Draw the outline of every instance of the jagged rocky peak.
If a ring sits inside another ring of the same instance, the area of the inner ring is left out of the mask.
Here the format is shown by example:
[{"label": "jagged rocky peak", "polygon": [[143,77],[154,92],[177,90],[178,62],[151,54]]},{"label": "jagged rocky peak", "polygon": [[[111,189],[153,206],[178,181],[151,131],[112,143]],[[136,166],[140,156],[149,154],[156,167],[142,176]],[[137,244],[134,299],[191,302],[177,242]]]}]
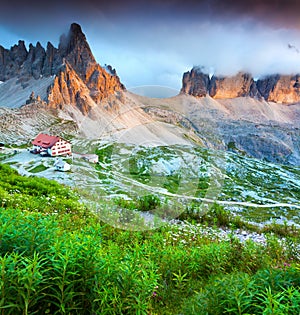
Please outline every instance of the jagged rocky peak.
[{"label": "jagged rocky peak", "polygon": [[26,59],[28,54],[24,41],[20,40],[19,40],[18,44],[11,47],[10,50],[6,49],[2,46],[0,46],[0,79],[1,81],[5,81],[18,74],[22,65]]},{"label": "jagged rocky peak", "polygon": [[209,91],[209,86],[210,82],[209,75],[204,72],[205,71],[203,67],[193,67],[191,71],[189,72],[185,72],[183,76],[181,93],[184,93],[199,97],[202,97],[207,95]]},{"label": "jagged rocky peak", "polygon": [[189,94],[198,97],[202,97],[208,95],[216,99],[221,99],[241,97],[251,97],[260,99],[264,99],[269,102],[273,102],[285,104],[300,103],[300,75],[281,75],[279,74],[269,75],[255,81],[250,73],[244,72],[240,72],[232,76],[220,76],[214,75],[210,78],[208,74],[204,72],[204,67],[194,67],[191,71],[184,73],[182,83],[181,93]]},{"label": "jagged rocky peak", "polygon": [[287,104],[297,103],[300,102],[300,74],[292,75],[282,75],[276,74],[267,76],[257,81],[257,86],[259,91],[265,100],[278,103]]},{"label": "jagged rocky peak", "polygon": [[23,40],[19,40],[17,45],[12,46],[10,52],[12,59],[16,61],[16,63],[20,66],[26,60],[28,53],[27,49],[26,48],[25,43]]},{"label": "jagged rocky peak", "polygon": [[48,42],[47,45],[45,58],[42,72],[47,77],[55,74],[58,72],[60,67],[62,66],[63,62],[62,56],[59,54],[59,50],[53,46],[51,42]]},{"label": "jagged rocky peak", "polygon": [[61,36],[59,46],[59,50],[62,57],[67,59],[72,66],[80,75],[85,76],[87,71],[89,67],[95,65],[96,61],[92,53],[89,45],[84,34],[79,24],[73,23],[70,28],[69,32],[67,36],[65,35]]},{"label": "jagged rocky peak", "polygon": [[35,96],[35,93],[32,91],[29,97],[26,101],[26,105],[33,104],[41,104],[42,102],[40,95]]},{"label": "jagged rocky peak", "polygon": [[65,34],[61,35],[59,44],[59,48],[60,50],[65,52],[64,55],[71,53],[74,49],[76,47],[86,48],[91,52],[89,45],[88,45],[86,37],[82,30],[80,25],[76,23],[72,23],[70,27],[69,31],[67,35]]},{"label": "jagged rocky peak", "polygon": [[45,54],[45,49],[43,48],[39,42],[38,41],[35,47],[31,43],[29,46],[29,51],[26,59],[23,64],[21,69],[20,74],[21,77],[30,79],[32,76],[35,80],[36,79],[43,75],[43,71],[42,71],[46,53]]},{"label": "jagged rocky peak", "polygon": [[63,59],[68,63],[69,67],[73,68],[78,76],[80,77],[90,90],[90,97],[97,103],[116,91],[123,90],[124,87],[115,71],[111,71],[101,67],[96,61],[92,53],[89,45],[84,34],[79,24],[73,23],[70,28],[68,35],[61,36],[58,50]]}]

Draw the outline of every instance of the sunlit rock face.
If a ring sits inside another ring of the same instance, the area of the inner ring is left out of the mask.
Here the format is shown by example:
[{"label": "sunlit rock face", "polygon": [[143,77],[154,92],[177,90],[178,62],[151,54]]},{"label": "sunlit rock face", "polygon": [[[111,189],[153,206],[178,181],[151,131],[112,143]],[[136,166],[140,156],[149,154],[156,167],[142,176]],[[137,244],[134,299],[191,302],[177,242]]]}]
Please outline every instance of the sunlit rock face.
[{"label": "sunlit rock face", "polygon": [[[68,35],[61,36],[58,52],[63,61],[63,66],[61,69],[57,69],[59,77],[55,82],[54,88],[64,91],[67,83],[71,104],[79,104],[80,108],[84,108],[84,99],[89,103],[89,97],[96,103],[98,103],[105,98],[117,91],[123,90],[124,87],[113,69],[111,71],[107,71],[98,64],[95,59],[87,42],[86,38],[78,24],[72,24]],[[65,92],[61,100],[65,100],[62,104],[69,104],[65,102],[69,100]],[[53,104],[55,97],[50,101]],[[58,87],[59,83],[63,86]],[[50,95],[54,95],[53,91]]]},{"label": "sunlit rock face", "polygon": [[257,85],[258,89],[265,100],[272,102],[280,103],[285,104],[290,104],[300,102],[300,75],[280,75],[271,75],[257,81]]},{"label": "sunlit rock face", "polygon": [[66,104],[74,105],[80,108],[82,113],[87,114],[90,107],[92,107],[93,103],[89,95],[90,91],[73,69],[67,62],[64,67],[62,67],[60,71],[54,80],[53,84],[49,90],[48,99],[48,104],[53,108],[61,107]]},{"label": "sunlit rock face", "polygon": [[182,82],[182,86],[181,93],[192,95],[198,97],[202,97],[208,95],[216,99],[242,97],[247,96],[260,98],[261,96],[257,89],[256,84],[252,76],[248,73],[239,72],[236,76],[215,76],[215,75],[210,78],[208,74],[205,73],[201,67],[194,67],[191,71],[184,73]]},{"label": "sunlit rock face", "polygon": [[184,73],[182,83],[181,93],[192,95],[196,97],[203,97],[208,95],[215,99],[227,99],[241,97],[250,97],[259,99],[263,99],[269,102],[273,102],[285,104],[291,104],[300,102],[300,75],[278,75],[280,74],[266,76],[256,81],[253,79],[252,74],[241,72],[233,76],[217,76],[213,75],[211,78],[200,67],[194,67],[191,71]]},{"label": "sunlit rock face", "polygon": [[33,79],[37,80],[47,77],[53,77],[52,83],[47,87],[47,95],[43,100],[47,102],[51,107],[62,107],[65,105],[74,105],[79,107],[85,114],[91,104],[98,104],[104,99],[117,92],[125,89],[114,69],[110,67],[104,68],[97,63],[94,57],[84,34],[81,29],[80,25],[73,23],[67,35],[61,35],[58,48],[55,48],[49,41],[45,50],[39,42],[35,45],[30,44],[28,52],[23,41],[19,41],[18,45],[13,46],[10,50],[4,48],[0,45],[0,81],[6,81],[13,78],[18,78],[18,83],[25,87],[28,81]]},{"label": "sunlit rock face", "polygon": [[258,95],[256,85],[252,77],[249,73],[245,73],[239,72],[237,75],[228,77],[220,77],[214,76],[211,78],[209,92],[210,96],[216,99],[229,98],[243,97],[247,96],[251,96],[253,97]]}]

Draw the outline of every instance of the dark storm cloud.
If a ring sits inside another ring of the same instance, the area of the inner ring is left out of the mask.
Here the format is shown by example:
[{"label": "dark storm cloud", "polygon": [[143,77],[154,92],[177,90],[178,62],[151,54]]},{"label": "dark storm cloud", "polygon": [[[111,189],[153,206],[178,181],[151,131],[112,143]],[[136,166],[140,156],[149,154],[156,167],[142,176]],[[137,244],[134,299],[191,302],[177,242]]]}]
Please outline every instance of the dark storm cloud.
[{"label": "dark storm cloud", "polygon": [[223,13],[235,16],[239,16],[241,15],[251,17],[256,19],[262,22],[270,23],[278,27],[300,27],[299,18],[300,2],[297,0],[253,0],[249,1],[231,0],[222,1],[222,0],[212,1],[215,5],[216,12],[219,14]]},{"label": "dark storm cloud", "polygon": [[146,21],[154,23],[165,20],[166,21],[179,19],[180,22],[186,22],[199,19],[204,20],[229,21],[250,18],[266,24],[269,23],[277,27],[289,27],[300,28],[300,21],[299,17],[300,7],[300,0],[253,0],[249,1],[233,0],[156,0],[149,1],[143,0],[119,0],[109,1],[87,0],[59,0],[45,1],[29,0],[25,1],[17,0],[6,1],[1,4],[0,17],[0,25],[5,25],[9,31],[16,32],[25,37],[28,33],[36,36],[45,35],[45,31],[48,33],[52,40],[69,24],[74,21],[85,23],[94,20],[110,20],[116,24],[120,21],[126,22],[134,20],[140,23]]},{"label": "dark storm cloud", "polygon": [[11,0],[1,4],[1,8],[0,17],[8,23],[10,19],[19,24],[27,25],[29,24],[34,25],[34,21],[48,21],[52,19],[56,22],[60,23],[59,18],[63,15],[72,16],[76,15],[80,16],[93,14],[101,12],[108,15],[110,18],[123,16],[128,17],[139,14],[143,17],[150,16],[153,18],[160,16],[173,16],[176,14],[195,16],[194,15],[223,18],[228,18],[246,16],[283,26],[299,26],[299,20],[300,4],[299,0],[253,0],[249,1],[233,0],[156,0],[149,1],[143,0],[119,0],[109,1],[87,0],[67,0],[63,1],[59,0],[45,1],[29,0],[25,1],[17,0]]},{"label": "dark storm cloud", "polygon": [[[300,27],[299,20],[300,4],[300,0],[253,0],[249,1],[235,0],[159,0],[147,1],[143,0],[115,1],[108,1],[104,2],[92,0],[86,0],[90,8],[101,10],[110,14],[123,15],[131,16],[132,14],[151,15],[152,18],[163,16],[176,17],[178,15],[184,15],[187,17],[193,17],[198,16],[204,18],[212,18],[227,19],[245,17],[249,17],[266,23],[270,23],[279,27]],[[75,6],[80,9],[83,3],[79,1],[75,1]]]}]

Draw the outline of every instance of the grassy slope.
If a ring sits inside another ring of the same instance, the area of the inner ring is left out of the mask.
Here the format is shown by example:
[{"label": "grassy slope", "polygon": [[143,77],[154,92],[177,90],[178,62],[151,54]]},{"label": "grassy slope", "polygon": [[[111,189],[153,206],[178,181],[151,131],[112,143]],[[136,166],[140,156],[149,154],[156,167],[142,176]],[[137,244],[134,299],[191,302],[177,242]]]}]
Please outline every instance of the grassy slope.
[{"label": "grassy slope", "polygon": [[[102,164],[97,167],[100,182],[99,187],[103,195],[124,194],[133,199],[149,194],[155,194],[162,199],[167,199],[172,203],[172,195],[166,193],[174,194],[173,200],[183,199],[187,196],[193,198],[201,197],[212,198],[216,197],[219,202],[223,201],[227,208],[249,220],[259,223],[269,222],[273,220],[284,221],[291,223],[300,224],[298,213],[300,205],[300,176],[299,167],[285,166],[247,157],[233,153],[210,150],[199,147],[181,146],[141,147],[137,149],[132,146],[113,144],[96,151]],[[269,205],[265,208],[258,207],[261,205]],[[248,206],[253,203],[258,206]],[[287,205],[275,206],[283,203]]]},{"label": "grassy slope", "polygon": [[166,226],[158,230],[141,232],[122,231],[103,224],[79,202],[75,193],[55,182],[39,178],[26,178],[18,175],[6,165],[0,165],[0,233],[1,237],[0,250],[0,306],[1,314],[184,314],[261,314],[297,314],[300,304],[300,269],[298,254],[294,246],[295,240],[289,239],[282,245],[275,236],[270,235],[266,246],[260,246],[253,243],[241,244],[236,240],[222,241],[197,233],[187,225],[182,227]]}]

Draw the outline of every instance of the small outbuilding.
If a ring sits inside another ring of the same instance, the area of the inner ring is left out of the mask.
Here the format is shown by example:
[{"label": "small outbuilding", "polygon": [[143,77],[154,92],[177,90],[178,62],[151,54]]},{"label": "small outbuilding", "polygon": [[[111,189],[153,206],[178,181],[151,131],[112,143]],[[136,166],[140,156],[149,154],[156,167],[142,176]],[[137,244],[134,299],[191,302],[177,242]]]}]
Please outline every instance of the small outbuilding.
[{"label": "small outbuilding", "polygon": [[91,163],[97,163],[99,162],[99,158],[97,154],[85,154],[81,156],[83,157],[82,158],[87,161]]},{"label": "small outbuilding", "polygon": [[67,172],[65,171],[70,171],[71,167],[71,165],[64,161],[60,159],[58,160],[54,163],[55,170],[58,171]]}]

